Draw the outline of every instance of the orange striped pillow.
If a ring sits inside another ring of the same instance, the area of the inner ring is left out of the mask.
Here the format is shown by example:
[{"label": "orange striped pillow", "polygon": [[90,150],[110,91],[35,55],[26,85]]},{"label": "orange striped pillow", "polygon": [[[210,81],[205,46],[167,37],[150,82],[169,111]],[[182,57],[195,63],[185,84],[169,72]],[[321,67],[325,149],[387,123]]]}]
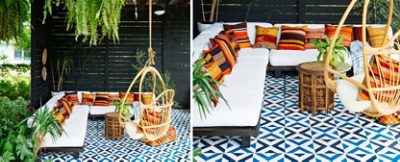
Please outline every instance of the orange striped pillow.
[{"label": "orange striped pillow", "polygon": [[215,43],[218,44],[225,57],[226,61],[227,61],[231,68],[232,69],[236,63],[236,58],[234,53],[236,53],[230,45],[229,43],[223,40],[219,39],[215,39]]},{"label": "orange striped pillow", "polygon": [[226,61],[225,56],[220,47],[218,44],[215,44],[210,50],[204,51],[203,50],[204,59],[204,63],[202,64],[205,64],[209,62],[214,62],[219,66],[221,70],[224,75],[226,74],[230,74],[231,72],[231,68],[228,62]]},{"label": "orange striped pillow", "polygon": [[[376,27],[368,26],[367,29],[369,37],[369,42],[372,47],[381,47],[383,42],[384,42],[385,33],[386,29],[386,26],[380,27]],[[386,40],[387,42],[388,40],[388,36]]]},{"label": "orange striped pillow", "polygon": [[261,48],[276,49],[277,38],[278,32],[278,28],[274,27],[264,27],[257,25],[256,26],[256,35],[254,47],[257,48]]},{"label": "orange striped pillow", "polygon": [[[400,85],[400,83],[397,83],[397,84],[390,80],[392,77],[392,80],[398,80],[399,72],[399,62],[395,60],[391,60],[383,58],[379,56],[377,56],[372,58],[370,62],[371,66],[371,70],[372,70],[368,77],[370,81],[371,87],[381,87],[382,85],[389,86],[393,86]],[[376,92],[374,96],[379,100],[383,101],[389,99],[391,99],[395,93],[393,92],[387,91],[385,92],[377,94]],[[367,91],[361,89],[358,95],[358,100],[370,100],[369,95]],[[364,79],[363,83],[366,84],[366,80]],[[378,63],[380,64],[380,68],[378,67]]]},{"label": "orange striped pillow", "polygon": [[212,76],[215,80],[221,83],[222,82],[223,82],[224,75],[223,75],[222,71],[218,65],[214,62],[208,62],[205,66],[205,67],[207,70]]},{"label": "orange striped pillow", "polygon": [[312,39],[321,40],[323,39],[323,35],[325,34],[325,28],[323,27],[321,28],[308,28],[306,32],[305,41],[305,49],[316,49],[314,43],[311,42]]},{"label": "orange striped pillow", "polygon": [[[343,41],[342,40],[341,45],[348,47],[349,47],[351,43],[353,40],[353,27],[351,26],[343,26],[340,31],[339,34],[339,38],[341,35],[345,35],[345,37]],[[337,28],[337,26],[327,25],[325,27],[325,32],[328,37],[333,37]]]},{"label": "orange striped pillow", "polygon": [[246,22],[242,22],[242,23],[232,25],[224,24],[223,26],[225,31],[232,30],[235,37],[236,37],[239,48],[251,48],[252,46],[252,45],[249,39],[247,32],[247,24]]},{"label": "orange striped pillow", "polygon": [[281,28],[281,34],[278,47],[279,50],[305,50],[305,38],[307,27],[307,26],[298,27],[294,27],[284,26],[284,24]]}]

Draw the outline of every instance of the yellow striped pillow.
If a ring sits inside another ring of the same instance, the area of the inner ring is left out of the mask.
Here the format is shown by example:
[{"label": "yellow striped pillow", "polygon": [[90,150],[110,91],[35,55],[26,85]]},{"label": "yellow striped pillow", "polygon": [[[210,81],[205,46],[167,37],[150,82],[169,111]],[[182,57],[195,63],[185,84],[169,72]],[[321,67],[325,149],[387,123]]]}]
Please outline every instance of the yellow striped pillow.
[{"label": "yellow striped pillow", "polygon": [[384,41],[386,26],[380,27],[376,27],[368,26],[367,29],[369,37],[369,43],[370,43],[372,47],[378,47],[382,46],[383,41]]}]

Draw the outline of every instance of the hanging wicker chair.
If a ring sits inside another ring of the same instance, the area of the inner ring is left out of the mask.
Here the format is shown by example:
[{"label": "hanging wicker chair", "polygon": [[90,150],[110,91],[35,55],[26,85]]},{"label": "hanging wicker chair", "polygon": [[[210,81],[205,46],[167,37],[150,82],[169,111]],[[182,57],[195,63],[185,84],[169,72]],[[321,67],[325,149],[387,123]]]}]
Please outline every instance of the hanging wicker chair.
[{"label": "hanging wicker chair", "polygon": [[[139,94],[138,92],[140,119],[139,117],[139,122],[135,123],[122,115],[122,111],[120,111],[121,121],[120,119],[121,126],[125,126],[125,130],[132,139],[140,139],[143,141],[154,141],[166,135],[170,127],[171,119],[171,115],[172,107],[174,103],[173,100],[175,93],[174,89],[167,89],[164,81],[162,77],[158,71],[154,66],[155,51],[151,48],[152,26],[152,0],[149,0],[149,45],[148,52],[149,58],[145,65],[138,73],[134,78],[125,94],[124,98],[123,98],[120,110],[124,109],[123,105],[124,105],[130,92],[134,85],[138,84]],[[143,93],[144,87],[143,83],[147,81],[152,82],[152,88],[149,96],[147,92],[148,101],[144,102],[143,100],[144,92]],[[156,90],[157,84],[161,84],[162,88],[162,92],[156,95]],[[151,77],[151,81],[145,79],[147,75]]]},{"label": "hanging wicker chair", "polygon": [[[325,62],[325,71],[324,76],[325,82],[329,88],[338,93],[339,98],[348,110],[354,112],[362,112],[367,115],[373,117],[379,117],[383,115],[389,115],[399,111],[400,109],[400,73],[398,73],[398,68],[400,65],[400,51],[393,48],[393,45],[399,46],[398,42],[395,43],[396,38],[400,35],[400,30],[395,33],[389,40],[388,37],[388,32],[389,32],[392,19],[393,9],[393,0],[389,2],[388,18],[385,35],[380,47],[371,47],[367,46],[366,31],[366,23],[369,0],[365,0],[363,4],[362,21],[362,40],[363,56],[364,74],[359,76],[349,77],[337,71],[329,65],[329,60],[331,59],[333,50],[333,45],[332,43],[327,53],[327,58]],[[351,10],[354,6],[357,0],[352,0],[341,19],[331,42],[336,42],[339,36],[339,32],[343,25]],[[363,89],[367,94],[370,100],[366,101],[359,101],[357,98],[358,92]],[[332,74],[340,78],[336,80],[330,77]],[[384,61],[388,64],[382,64],[381,61]],[[385,74],[382,68],[386,68]]]}]

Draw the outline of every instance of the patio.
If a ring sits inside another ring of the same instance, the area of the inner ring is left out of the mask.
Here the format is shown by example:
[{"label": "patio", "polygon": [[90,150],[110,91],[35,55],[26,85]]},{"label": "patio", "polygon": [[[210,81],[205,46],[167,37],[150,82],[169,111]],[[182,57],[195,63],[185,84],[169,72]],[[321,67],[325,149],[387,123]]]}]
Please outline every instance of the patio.
[{"label": "patio", "polygon": [[260,121],[261,125],[257,138],[251,138],[251,146],[247,148],[240,146],[240,137],[234,136],[194,136],[193,143],[193,147],[198,147],[202,149],[201,156],[194,158],[198,161],[298,161],[398,161],[400,158],[400,128],[397,126],[387,126],[379,124],[375,121],[362,115],[351,113],[345,110],[343,106],[337,98],[335,100],[336,105],[330,113],[318,112],[315,116],[306,111],[302,113],[298,107],[298,79],[297,74],[285,74],[280,78],[276,78],[270,73],[265,80],[264,98],[262,112]]}]

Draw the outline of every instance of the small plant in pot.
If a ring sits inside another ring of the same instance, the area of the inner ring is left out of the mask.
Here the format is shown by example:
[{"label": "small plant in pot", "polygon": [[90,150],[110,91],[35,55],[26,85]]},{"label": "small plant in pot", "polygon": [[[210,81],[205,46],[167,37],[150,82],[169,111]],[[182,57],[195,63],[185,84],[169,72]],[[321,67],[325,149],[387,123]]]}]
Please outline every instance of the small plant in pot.
[{"label": "small plant in pot", "polygon": [[[344,35],[341,35],[336,41],[334,45],[332,54],[331,59],[329,62],[331,66],[335,67],[341,62],[343,63],[345,60],[346,54],[348,58],[349,56],[349,51],[346,46],[341,45],[341,43],[344,39]],[[325,62],[327,55],[328,50],[331,43],[331,38],[327,37],[329,36],[324,35],[323,38],[325,39],[321,40],[313,39],[311,41],[315,46],[319,53],[317,57],[317,61],[321,61],[322,60]]]}]

